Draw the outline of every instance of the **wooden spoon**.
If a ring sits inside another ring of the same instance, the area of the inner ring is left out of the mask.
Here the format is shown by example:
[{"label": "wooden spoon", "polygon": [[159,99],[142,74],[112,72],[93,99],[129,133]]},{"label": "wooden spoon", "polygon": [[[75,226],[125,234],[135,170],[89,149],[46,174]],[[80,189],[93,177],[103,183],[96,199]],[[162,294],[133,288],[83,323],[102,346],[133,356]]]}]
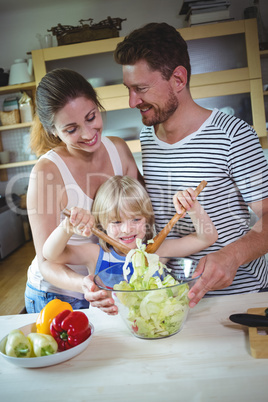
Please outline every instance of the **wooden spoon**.
[{"label": "wooden spoon", "polygon": [[[180,215],[176,213],[173,217],[163,229],[154,238],[154,243],[149,244],[146,248],[146,252],[151,253],[155,253],[165,239],[168,234],[172,228],[184,213],[186,211],[183,207],[183,211]],[[124,254],[127,255],[130,250],[130,248],[118,242],[110,237],[102,231],[96,228],[97,227],[92,227],[91,230],[92,233],[106,242],[119,250]],[[202,181],[194,191],[195,191],[196,198],[208,183],[206,181]],[[67,208],[63,212],[64,216],[70,217],[71,213]]]},{"label": "wooden spoon", "polygon": [[[103,240],[112,246],[116,248],[122,252],[123,254],[127,255],[128,253],[131,249],[128,247],[118,242],[110,237],[102,231],[96,228],[97,227],[92,227],[91,230],[92,233],[99,238]],[[70,217],[71,213],[71,211],[67,209],[66,208],[63,212],[64,215],[68,217]]]},{"label": "wooden spoon", "polygon": [[[187,209],[183,208],[182,207],[183,211],[181,214],[176,213],[173,217],[167,224],[154,238],[154,243],[152,243],[148,244],[146,248],[146,252],[151,253],[155,253],[157,249],[158,249],[165,239],[168,234],[171,230],[177,221],[182,217],[186,210]],[[197,187],[194,191],[195,193],[196,198],[208,183],[204,179]]]}]

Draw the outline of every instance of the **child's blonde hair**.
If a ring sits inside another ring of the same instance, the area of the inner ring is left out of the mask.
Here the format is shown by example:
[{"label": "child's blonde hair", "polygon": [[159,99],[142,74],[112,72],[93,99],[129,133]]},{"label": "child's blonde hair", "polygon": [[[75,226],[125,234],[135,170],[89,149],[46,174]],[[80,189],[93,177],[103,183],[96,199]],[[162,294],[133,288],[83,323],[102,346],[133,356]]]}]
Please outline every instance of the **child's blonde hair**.
[{"label": "child's blonde hair", "polygon": [[[95,223],[98,228],[106,233],[107,226],[112,221],[116,220],[120,221],[122,218],[122,214],[127,216],[141,216],[146,218],[146,235],[144,241],[146,242],[154,237],[154,214],[150,198],[144,187],[135,179],[128,176],[113,176],[100,186],[95,197],[92,208],[92,214],[95,219]],[[100,246],[106,251],[110,251],[109,246],[107,243],[100,239]]]}]

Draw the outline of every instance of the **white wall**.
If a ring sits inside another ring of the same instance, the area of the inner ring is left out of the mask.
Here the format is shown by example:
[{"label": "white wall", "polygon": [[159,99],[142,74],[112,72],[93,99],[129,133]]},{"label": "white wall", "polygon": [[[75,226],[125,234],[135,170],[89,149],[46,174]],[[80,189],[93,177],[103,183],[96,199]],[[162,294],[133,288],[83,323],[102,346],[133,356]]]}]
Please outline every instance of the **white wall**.
[{"label": "white wall", "polygon": [[[145,23],[153,21],[159,22],[166,21],[175,26],[181,26],[183,18],[178,16],[181,1],[175,0],[158,0],[154,1],[138,0],[75,0],[57,0],[53,1],[33,0],[17,0],[17,6],[13,10],[1,8],[0,23],[0,38],[6,38],[0,41],[0,67],[8,69],[15,58],[25,58],[28,51],[39,48],[39,43],[35,36],[37,33],[44,34],[52,27],[60,23],[64,25],[79,25],[79,19],[93,18],[95,24],[109,16],[113,17],[128,18],[122,24],[122,29],[119,36],[124,36],[131,30]],[[0,8],[3,1],[4,0],[0,0]],[[9,3],[15,0],[7,0]],[[40,3],[44,3],[43,7]]]},{"label": "white wall", "polygon": [[[184,16],[178,16],[183,0],[77,0],[0,0],[0,67],[9,69],[15,58],[23,58],[27,57],[27,52],[40,48],[39,43],[36,37],[36,33],[46,34],[48,29],[60,23],[64,25],[78,25],[80,19],[93,18],[95,24],[109,16],[113,17],[128,18],[122,24],[122,29],[119,36],[124,36],[132,30],[148,22],[166,22],[178,28],[184,27]],[[250,6],[254,0],[231,0],[230,14],[236,19],[242,19],[244,8]],[[268,0],[260,0],[260,5],[263,21],[268,25]]]}]

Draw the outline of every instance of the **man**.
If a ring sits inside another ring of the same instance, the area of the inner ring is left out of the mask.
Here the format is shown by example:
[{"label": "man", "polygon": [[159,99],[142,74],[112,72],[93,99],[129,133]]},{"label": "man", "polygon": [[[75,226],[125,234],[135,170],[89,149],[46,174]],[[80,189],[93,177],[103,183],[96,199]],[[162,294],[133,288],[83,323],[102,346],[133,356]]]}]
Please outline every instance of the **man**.
[{"label": "man", "polygon": [[[189,88],[191,70],[188,52],[186,43],[176,29],[165,23],[152,23],[134,31],[119,43],[115,51],[115,61],[122,65],[124,85],[129,89],[129,107],[139,108],[144,126],[140,137],[142,152],[144,180],[153,204],[158,232],[176,212],[172,204],[172,196],[176,191],[191,187],[196,187],[203,178],[209,183],[200,195],[200,201],[217,227],[219,238],[215,244],[207,249],[189,257],[200,261],[195,275],[203,274],[189,293],[190,307],[194,307],[206,293],[213,295],[219,295],[258,291],[268,286],[268,265],[264,256],[268,251],[268,167],[256,133],[249,125],[237,118],[222,113],[216,109],[212,111],[200,107],[193,101]],[[179,222],[169,236],[183,236],[194,230],[187,216]],[[252,229],[249,228],[249,207],[254,211],[259,219]]]}]

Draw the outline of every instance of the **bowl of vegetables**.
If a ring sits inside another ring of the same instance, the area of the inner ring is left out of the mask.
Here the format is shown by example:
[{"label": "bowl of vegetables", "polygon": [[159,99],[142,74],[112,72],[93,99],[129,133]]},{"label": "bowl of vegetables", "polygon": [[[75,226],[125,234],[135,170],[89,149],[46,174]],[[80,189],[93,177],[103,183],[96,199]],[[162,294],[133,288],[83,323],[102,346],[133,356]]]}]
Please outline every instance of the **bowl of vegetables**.
[{"label": "bowl of vegetables", "polygon": [[0,341],[0,355],[9,362],[15,365],[26,368],[37,368],[50,366],[64,362],[72,358],[82,352],[88,345],[92,338],[94,331],[93,325],[88,319],[87,315],[81,311],[73,311],[71,305],[58,299],[52,299],[43,309],[39,314],[36,320],[37,321],[11,331]]},{"label": "bowl of vegetables", "polygon": [[188,293],[190,289],[198,279],[192,277],[198,263],[192,259],[182,258],[160,258],[155,254],[148,254],[141,250],[136,250],[131,259],[127,259],[125,264],[115,264],[95,275],[94,282],[98,287],[107,291],[111,291],[120,315],[133,335],[140,338],[147,339],[158,339],[167,337],[175,334],[182,330],[184,324],[187,318],[189,310],[189,304]]}]

